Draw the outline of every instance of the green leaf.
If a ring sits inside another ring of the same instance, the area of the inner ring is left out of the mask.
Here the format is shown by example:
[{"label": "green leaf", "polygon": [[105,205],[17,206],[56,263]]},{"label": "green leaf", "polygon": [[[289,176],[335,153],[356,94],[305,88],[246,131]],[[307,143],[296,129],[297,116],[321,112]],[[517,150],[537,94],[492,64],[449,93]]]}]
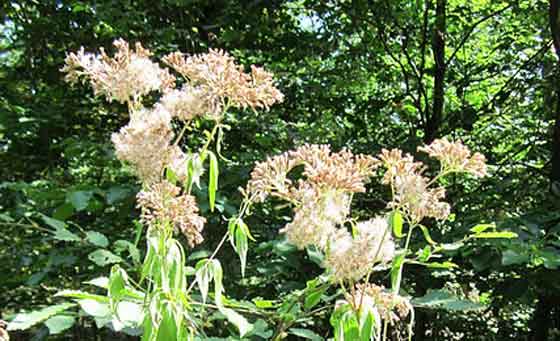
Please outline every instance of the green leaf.
[{"label": "green leaf", "polygon": [[50,226],[56,230],[58,229],[62,229],[66,228],[67,224],[62,221],[55,219],[52,218],[42,214],[40,214],[41,218],[45,221],[46,224]]},{"label": "green leaf", "polygon": [[274,306],[274,301],[270,300],[260,300],[254,299],[253,302],[254,303],[256,307],[265,309],[268,308],[273,308]]},{"label": "green leaf", "polygon": [[187,164],[187,175],[188,173],[187,187],[193,186],[191,185],[195,183],[199,189],[200,187],[200,178],[204,172],[203,164],[201,158],[198,154],[192,154],[189,158]]},{"label": "green leaf", "polygon": [[430,257],[432,253],[431,247],[428,245],[426,245],[422,250],[420,254],[419,259],[422,262],[426,262]]},{"label": "green leaf", "polygon": [[106,200],[109,205],[112,205],[125,199],[131,196],[133,192],[130,187],[118,186],[114,186],[109,188],[106,194]]},{"label": "green leaf", "polygon": [[243,229],[238,227],[235,232],[235,249],[239,256],[241,265],[241,272],[243,278],[245,274],[246,263],[248,248],[248,239]]},{"label": "green leaf", "polygon": [[427,227],[423,225],[419,225],[423,233],[425,240],[431,245],[436,245],[437,243],[433,241],[433,240],[430,235],[429,231]]},{"label": "green leaf", "polygon": [[85,282],[83,283],[88,284],[95,286],[105,289],[107,289],[108,288],[109,278],[105,276],[101,276]]},{"label": "green leaf", "polygon": [[489,223],[485,224],[480,224],[476,225],[470,229],[470,231],[476,234],[481,233],[487,230],[488,229],[493,228],[491,229],[495,228],[495,224],[493,223]]},{"label": "green leaf", "polygon": [[178,178],[174,171],[169,167],[168,166],[165,170],[165,176],[168,181],[173,184],[175,184],[178,182]]},{"label": "green leaf", "polygon": [[256,241],[253,236],[252,236],[248,227],[244,221],[243,219],[239,218],[238,221],[238,228],[242,229],[244,233],[250,240],[254,242]]},{"label": "green leaf", "polygon": [[75,212],[74,207],[71,203],[65,203],[59,206],[54,210],[52,215],[54,219],[57,219],[62,221],[66,220],[72,216]]},{"label": "green leaf", "polygon": [[328,286],[324,286],[317,289],[314,288],[305,298],[304,305],[304,309],[309,310],[315,306],[319,303],[321,298],[328,288]]},{"label": "green leaf", "polygon": [[397,255],[394,259],[393,259],[391,271],[390,270],[392,288],[395,288],[400,286],[401,279],[402,275],[401,266],[402,268],[405,258],[405,253]]},{"label": "green leaf", "polygon": [[310,246],[306,248],[306,251],[307,255],[311,261],[320,266],[324,265],[324,260],[325,256],[322,251],[318,248],[314,246]]},{"label": "green leaf", "polygon": [[301,338],[308,339],[316,341],[320,341],[324,339],[323,338],[309,329],[297,328],[290,328],[287,333],[297,336]]},{"label": "green leaf", "polygon": [[209,184],[208,188],[209,202],[210,209],[213,213],[214,210],[216,194],[218,186],[219,169],[217,157],[214,153],[209,151]]},{"label": "green leaf", "polygon": [[95,231],[87,231],[86,234],[86,240],[92,244],[96,246],[103,247],[107,247],[109,244],[107,237],[103,234],[99,232]]},{"label": "green leaf", "polygon": [[117,265],[112,267],[108,285],[108,297],[110,298],[111,306],[114,310],[116,304],[119,302],[126,293],[127,276],[126,272]]},{"label": "green leaf", "polygon": [[111,252],[105,249],[99,249],[97,250],[92,252],[88,255],[88,259],[95,263],[96,265],[100,266],[104,266],[110,264],[119,263],[123,261],[121,257],[115,255]]},{"label": "green leaf", "polygon": [[434,262],[426,263],[425,265],[429,268],[444,269],[448,269],[457,268],[458,266],[458,265],[452,262],[448,261],[443,261],[445,262]]},{"label": "green leaf", "polygon": [[107,303],[109,302],[109,298],[105,296],[97,295],[86,292],[85,292],[78,290],[63,290],[53,295],[56,297],[65,297],[77,299],[87,299],[97,301],[101,303]]},{"label": "green leaf", "polygon": [[196,264],[196,272],[195,277],[199,287],[201,294],[203,303],[205,304],[208,292],[209,284],[213,277],[213,268],[209,264],[209,259],[203,259]]},{"label": "green leaf", "polygon": [[81,238],[75,234],[71,232],[65,228],[59,228],[52,232],[53,234],[53,238],[57,240],[66,241],[81,241]]},{"label": "green leaf", "polygon": [[397,238],[401,238],[404,236],[402,231],[403,229],[403,219],[402,214],[398,211],[393,211],[390,215],[390,225],[392,229],[394,234]]},{"label": "green leaf", "polygon": [[128,251],[128,253],[133,262],[136,264],[140,263],[140,252],[138,248],[132,243],[126,240],[118,240],[114,242],[114,251],[119,254],[119,257],[124,250]]},{"label": "green leaf", "polygon": [[81,211],[87,208],[88,205],[90,201],[93,197],[94,193],[93,191],[71,191],[73,192],[68,192],[66,196],[66,201],[72,204],[77,211]]},{"label": "green leaf", "polygon": [[171,289],[175,292],[181,292],[186,290],[185,284],[186,286],[185,277],[185,258],[183,248],[177,240],[170,240],[171,244],[168,248],[166,257],[167,271],[167,280]]},{"label": "green leaf", "polygon": [[342,318],[343,324],[344,336],[344,340],[359,340],[360,334],[360,330],[356,315],[354,311],[350,310],[345,313]]},{"label": "green leaf", "polygon": [[166,304],[161,306],[161,310],[163,310],[161,313],[162,318],[156,332],[157,334],[157,341],[178,340],[177,335],[178,329],[172,308],[173,306],[170,304]]},{"label": "green leaf", "polygon": [[49,217],[45,215],[41,214],[41,218],[45,221],[45,223],[55,230],[50,232],[53,234],[53,238],[58,240],[65,241],[81,241],[80,237],[66,229],[67,225],[62,221]]},{"label": "green leaf", "polygon": [[116,306],[116,314],[118,318],[125,326],[138,327],[142,324],[144,317],[144,311],[142,305],[140,304],[127,301],[120,301]]},{"label": "green leaf", "polygon": [[7,329],[8,331],[19,330],[24,330],[29,328],[69,309],[76,305],[73,303],[63,303],[56,305],[47,307],[40,310],[34,311],[27,313],[21,313],[17,314],[13,320],[9,323]]},{"label": "green leaf", "polygon": [[209,266],[213,269],[214,280],[215,290],[215,302],[218,309],[227,319],[230,322],[238,328],[241,338],[253,329],[253,326],[242,316],[233,310],[225,307],[223,304],[223,300],[222,296],[223,292],[223,283],[222,285],[223,273],[222,268],[220,262],[214,258]]},{"label": "green leaf", "polygon": [[474,235],[475,238],[480,239],[488,239],[501,238],[508,239],[517,238],[518,236],[516,233],[508,231],[502,231],[500,232],[485,232],[479,233]]},{"label": "green leaf", "polygon": [[483,309],[485,306],[481,304],[467,300],[457,298],[454,294],[444,289],[440,289],[436,290],[430,290],[427,294],[422,297],[413,299],[412,303],[415,306],[424,308],[441,309],[452,311],[467,311]]},{"label": "green leaf", "polygon": [[192,253],[188,256],[187,261],[191,261],[209,257],[211,254],[211,252],[207,250],[199,250]]},{"label": "green leaf", "polygon": [[378,312],[376,308],[374,307],[364,305],[361,310],[359,327],[360,329],[360,341],[370,341],[375,334],[375,328],[380,327],[381,320]]},{"label": "green leaf", "polygon": [[462,241],[457,241],[459,242],[439,244],[440,248],[445,251],[455,251],[461,248],[464,244]]},{"label": "green leaf", "polygon": [[502,254],[502,264],[505,266],[528,263],[527,262],[529,261],[529,256],[525,254],[520,254],[512,250],[505,250]]},{"label": "green leaf", "polygon": [[58,334],[72,327],[75,322],[75,318],[72,316],[62,315],[58,315],[52,317],[45,321],[45,324],[49,330],[49,335]]},{"label": "green leaf", "polygon": [[87,314],[94,317],[100,317],[98,318],[106,317],[111,315],[111,311],[108,303],[103,303],[98,300],[92,299],[86,298],[88,299],[81,299],[77,301],[83,311]]}]

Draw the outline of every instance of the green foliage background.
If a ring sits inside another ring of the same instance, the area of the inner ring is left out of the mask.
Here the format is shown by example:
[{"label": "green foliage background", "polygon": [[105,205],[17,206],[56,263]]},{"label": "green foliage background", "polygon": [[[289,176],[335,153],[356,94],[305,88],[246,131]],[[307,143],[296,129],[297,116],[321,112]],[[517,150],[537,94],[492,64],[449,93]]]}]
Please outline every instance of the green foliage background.
[{"label": "green foliage background", "polygon": [[[52,294],[63,288],[78,288],[80,283],[107,273],[111,263],[119,262],[132,274],[138,267],[133,245],[144,246],[133,220],[137,217],[134,199],[139,188],[132,175],[115,159],[109,135],[126,123],[125,108],[93,98],[88,88],[69,88],[60,72],[66,52],[83,46],[88,50],[110,47],[115,38],[138,41],[160,55],[176,50],[194,54],[214,47],[230,51],[243,65],[260,64],[275,74],[286,101],[263,114],[234,113],[225,120],[230,126],[222,152],[231,162],[221,168],[217,215],[200,208],[209,219],[204,234],[207,242],[196,251],[212,250],[226,227],[225,217],[234,213],[240,199],[237,188],[244,185],[255,162],[305,142],[331,144],[335,150],[346,146],[355,152],[375,154],[382,148],[399,147],[414,154],[417,146],[435,137],[450,136],[487,155],[492,175],[479,183],[449,184],[448,198],[457,217],[434,228],[433,239],[444,242],[458,239],[477,223],[490,222],[519,234],[520,238],[506,241],[477,241],[449,254],[460,269],[407,268],[405,288],[416,297],[443,287],[462,297],[477,297],[487,308],[474,313],[419,308],[415,340],[451,340],[555,339],[559,337],[560,225],[560,169],[554,155],[560,154],[559,63],[554,47],[554,2],[531,0],[503,1],[418,0],[414,1],[198,1],[194,0],[128,1],[27,0],[3,2],[0,41],[0,268],[0,313],[5,320],[20,310],[49,305]],[[257,242],[250,246],[246,278],[241,279],[237,257],[228,249],[221,254],[227,293],[239,300],[260,297],[260,304],[290,302],[289,291],[305,288],[306,282],[322,272],[313,252],[300,252],[283,242],[277,231],[286,221],[285,212],[270,204],[261,206],[248,223]],[[301,322],[290,338],[329,337],[328,309],[316,318]],[[371,215],[385,208],[385,190],[375,184],[358,201],[358,214]],[[80,318],[74,327],[51,339],[107,339],[107,331],[97,331],[87,319]],[[57,228],[42,215],[63,221],[79,240],[60,241],[50,231]],[[438,80],[438,37],[443,37],[444,78]],[[45,327],[13,338],[45,337],[49,331]],[[91,252],[109,249],[116,258],[95,259]],[[228,335],[226,327],[209,319],[217,337]],[[437,114],[438,86],[444,98],[441,116]],[[263,329],[261,338],[270,337],[274,318]],[[440,6],[444,6],[445,20],[441,22]]]}]

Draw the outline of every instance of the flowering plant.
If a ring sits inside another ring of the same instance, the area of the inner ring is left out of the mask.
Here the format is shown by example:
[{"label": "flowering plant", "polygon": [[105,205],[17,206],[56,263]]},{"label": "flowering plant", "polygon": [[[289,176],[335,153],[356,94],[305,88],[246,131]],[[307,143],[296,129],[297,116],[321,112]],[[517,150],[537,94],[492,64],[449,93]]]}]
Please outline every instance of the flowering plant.
[{"label": "flowering plant", "polygon": [[[390,324],[409,318],[408,334],[411,339],[414,311],[410,299],[400,295],[403,270],[405,263],[425,263],[443,249],[430,238],[428,227],[421,224],[427,217],[445,221],[450,213],[450,205],[444,201],[445,189],[437,184],[438,180],[452,173],[468,173],[478,178],[488,174],[484,156],[479,153],[472,154],[462,143],[439,139],[419,149],[441,162],[439,172],[430,179],[425,175],[427,168],[399,149],[387,150],[383,149],[377,158],[365,155],[353,155],[348,149],[335,153],[326,145],[307,145],[268,159],[255,167],[246,189],[242,190],[246,206],[261,202],[271,195],[286,201],[294,206],[294,218],[281,231],[289,242],[301,249],[311,246],[317,248],[324,253],[324,265],[328,276],[325,285],[341,285],[344,298],[338,301],[331,318],[336,340],[354,340],[387,339]],[[366,185],[376,174],[379,169],[383,169],[382,184],[390,186],[392,197],[387,206],[388,213],[358,222],[350,216],[353,194],[366,191]],[[418,257],[410,249],[410,241],[415,229],[420,229],[429,244]],[[372,272],[390,269],[391,279],[391,290],[369,282]],[[303,166],[302,178],[294,182],[288,174],[298,166]],[[501,237],[501,234],[483,235],[483,228],[476,228],[474,234],[465,238]],[[404,240],[404,245],[400,245],[399,240]]]},{"label": "flowering plant", "polygon": [[[484,155],[473,153],[461,143],[440,139],[417,149],[440,161],[440,170],[430,178],[424,165],[398,149],[384,150],[377,156],[357,155],[346,149],[334,153],[327,145],[304,145],[256,164],[246,188],[240,190],[244,200],[238,213],[229,219],[228,227],[215,250],[209,257],[199,260],[194,268],[186,266],[187,252],[176,236],[183,234],[189,249],[203,243],[205,219],[200,213],[192,186],[199,186],[208,160],[208,197],[210,210],[214,210],[219,174],[220,143],[223,136],[225,113],[231,108],[261,110],[283,100],[283,95],[275,86],[271,74],[254,65],[248,74],[225,51],[211,50],[205,54],[189,56],[174,52],[161,59],[169,68],[152,61],[150,51],[138,44],[132,49],[123,39],[114,42],[117,52],[111,57],[102,49],[96,54],[79,51],[68,55],[63,70],[69,83],[89,82],[95,94],[126,105],[130,121],[111,137],[117,156],[140,180],[142,188],[137,197],[137,205],[141,212],[140,223],[146,227],[147,250],[137,280],[118,265],[113,266],[110,277],[89,282],[107,290],[106,296],[73,290],[62,291],[57,295],[72,299],[101,326],[141,336],[143,340],[188,340],[205,336],[203,323],[194,307],[208,308],[207,299],[212,294],[215,308],[237,328],[243,338],[253,327],[239,312],[243,307],[233,307],[224,297],[222,265],[215,256],[228,239],[240,258],[242,276],[245,271],[249,241],[253,239],[244,219],[252,213],[252,207],[272,196],[293,206],[293,219],[279,231],[298,249],[311,248],[323,254],[324,275],[308,282],[302,293],[309,315],[329,287],[341,287],[330,319],[336,340],[386,340],[390,331],[400,334],[399,324],[405,322],[410,339],[414,320],[414,309],[410,298],[401,289],[404,265],[412,263],[430,265],[429,260],[446,248],[431,239],[428,227],[423,224],[426,219],[446,220],[450,213],[450,205],[444,201],[445,189],[437,183],[450,174],[465,173],[479,178],[487,174]],[[366,185],[381,174],[381,183],[390,187],[391,197],[385,212],[359,220],[351,216],[354,194],[366,192]],[[211,121],[212,129],[206,132],[203,145],[195,150],[186,150],[181,142],[200,120]],[[282,339],[298,319],[280,317],[273,339]],[[484,232],[491,226],[478,226],[464,239],[505,237],[498,232]],[[35,322],[73,308],[73,302],[44,309]],[[390,271],[391,289],[371,282],[373,272]],[[428,245],[418,250],[411,250],[410,242],[414,232],[420,230]],[[12,329],[32,326],[15,318]],[[295,168],[302,170],[300,179],[294,179]],[[182,85],[178,88],[176,76],[180,76]],[[211,281],[214,285],[214,292],[209,294]],[[284,309],[290,312],[295,303]]]},{"label": "flowering plant", "polygon": [[[175,51],[161,59],[172,71],[151,60],[152,53],[137,43],[133,50],[123,39],[114,41],[117,52],[111,57],[102,48],[98,54],[86,53],[83,48],[76,53],[70,53],[62,70],[70,83],[89,82],[96,95],[125,104],[128,109],[129,122],[111,137],[118,158],[127,165],[142,183],[142,189],[137,196],[137,204],[141,212],[140,222],[146,227],[147,249],[139,280],[132,279],[119,265],[114,265],[107,281],[97,280],[92,282],[107,289],[107,296],[95,295],[80,291],[67,290],[57,294],[75,300],[86,313],[95,317],[98,326],[107,326],[115,330],[142,335],[142,340],[191,340],[196,335],[205,335],[193,306],[205,306],[210,283],[213,279],[215,308],[237,327],[241,335],[247,333],[250,325],[241,315],[226,306],[223,299],[222,268],[215,256],[227,238],[227,232],[212,255],[198,262],[194,271],[195,279],[189,283],[188,276],[193,275],[186,265],[186,251],[175,236],[177,232],[184,236],[190,248],[203,242],[203,230],[206,219],[200,215],[196,198],[192,195],[193,185],[200,186],[200,179],[205,169],[204,163],[209,160],[208,194],[210,210],[214,210],[219,171],[218,160],[221,140],[225,126],[222,122],[228,109],[233,108],[259,110],[283,100],[283,94],[274,86],[271,74],[253,65],[249,74],[226,52],[211,49],[207,54],[187,56]],[[196,120],[205,120],[213,123],[212,131],[206,132],[205,144],[196,151],[183,150],[181,143],[187,131],[192,130]],[[67,304],[50,307],[60,313],[73,306]],[[191,294],[197,283],[202,302],[197,301]],[[161,97],[151,106],[144,105],[156,93]],[[182,77],[182,87],[178,89],[173,71]],[[17,317],[13,327],[18,328]],[[217,153],[212,152],[213,143]]]}]

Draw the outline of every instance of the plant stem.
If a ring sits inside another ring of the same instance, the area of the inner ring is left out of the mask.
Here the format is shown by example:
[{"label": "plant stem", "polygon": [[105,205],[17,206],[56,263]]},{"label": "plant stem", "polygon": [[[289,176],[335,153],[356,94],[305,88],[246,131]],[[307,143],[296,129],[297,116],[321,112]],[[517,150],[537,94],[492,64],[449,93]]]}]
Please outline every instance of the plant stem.
[{"label": "plant stem", "polygon": [[[218,245],[210,257],[208,259],[208,263],[207,261],[204,265],[205,268],[210,262],[210,261],[214,259],[216,255],[223,245],[226,240],[228,236],[228,232],[226,232],[222,238]],[[191,283],[186,292],[185,295],[188,295],[193,288],[196,282],[196,280],[192,282]]]}]

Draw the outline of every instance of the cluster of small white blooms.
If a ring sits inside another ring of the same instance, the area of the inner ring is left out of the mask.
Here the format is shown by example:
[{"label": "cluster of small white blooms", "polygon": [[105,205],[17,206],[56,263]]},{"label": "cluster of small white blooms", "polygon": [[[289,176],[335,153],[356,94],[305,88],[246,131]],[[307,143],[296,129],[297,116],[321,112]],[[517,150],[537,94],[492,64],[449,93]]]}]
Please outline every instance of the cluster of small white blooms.
[{"label": "cluster of small white blooms", "polygon": [[443,170],[447,172],[463,172],[470,173],[477,177],[483,177],[487,175],[486,158],[480,153],[474,153],[471,157],[471,151],[459,141],[451,142],[444,138],[434,140],[430,145],[419,147],[418,150],[425,152],[431,157],[438,159],[441,163]]},{"label": "cluster of small white blooms", "polygon": [[433,188],[428,187],[430,182],[428,178],[421,175],[424,170],[422,163],[418,162],[414,162],[413,158],[409,154],[403,155],[402,151],[398,149],[388,150],[383,149],[379,157],[384,164],[386,169],[382,182],[391,186],[393,191],[393,199],[389,204],[389,208],[402,210],[410,219],[413,223],[417,223],[427,217],[431,217],[442,220],[447,218],[450,212],[450,207],[448,203],[441,201],[445,196],[445,189],[441,187]]},{"label": "cluster of small white blooms", "polygon": [[236,64],[232,56],[222,50],[210,50],[207,54],[190,56],[186,58],[180,53],[173,53],[163,58],[165,62],[193,84],[203,89],[205,100],[214,110],[214,115],[219,115],[226,99],[233,107],[254,109],[261,108],[268,109],[272,104],[283,101],[283,94],[273,85],[272,74],[260,68],[253,66],[251,74],[245,73],[242,67]]},{"label": "cluster of small white blooms", "polygon": [[378,311],[382,319],[392,323],[405,319],[413,309],[411,302],[406,298],[396,294],[387,291],[382,287],[371,283],[357,284],[353,296],[350,292],[345,295],[346,301],[357,311],[364,306],[374,306]]},{"label": "cluster of small white blooms", "polygon": [[379,165],[379,161],[372,157],[365,155],[354,155],[349,150],[344,149],[337,153],[330,152],[330,146],[324,145],[305,145],[290,153],[291,158],[304,165],[304,174],[308,181],[317,185],[340,189],[348,192],[355,193],[365,192],[365,184],[373,174]]},{"label": "cluster of small white blooms", "polygon": [[253,103],[255,107],[262,107],[267,109],[275,103],[283,101],[283,95],[274,85],[273,78],[273,74],[259,67],[252,65],[251,68],[251,87],[252,91],[249,92],[250,95],[246,105]]},{"label": "cluster of small white blooms", "polygon": [[365,155],[354,155],[345,149],[337,153],[331,152],[328,145],[305,145],[293,151],[289,151],[274,157],[269,158],[263,162],[257,163],[251,174],[251,178],[248,183],[246,193],[254,197],[256,202],[262,202],[270,195],[278,196],[287,199],[296,199],[293,194],[298,192],[297,187],[293,186],[287,175],[295,166],[304,165],[304,170],[303,174],[306,178],[304,182],[318,188],[341,190],[350,193],[356,193],[365,192],[365,184],[374,173],[379,164],[378,159]]},{"label": "cluster of small white blooms", "polygon": [[[374,173],[380,162],[375,158],[363,155],[354,155],[346,149],[334,154],[327,145],[305,145],[299,148],[268,159],[258,164],[253,171],[244,195],[256,202],[262,202],[270,195],[284,199],[295,204],[293,220],[279,231],[285,234],[288,241],[300,248],[315,245],[327,253],[325,265],[332,272],[336,280],[342,281],[361,278],[377,263],[391,261],[395,247],[387,228],[387,222],[381,218],[359,223],[357,227],[359,233],[354,239],[343,225],[349,218],[352,193],[365,192],[365,184]],[[295,167],[303,165],[303,178],[294,184],[288,177],[288,173]]]},{"label": "cluster of small white blooms", "polygon": [[176,177],[178,181],[182,182],[186,181],[188,175],[187,172],[187,163],[190,157],[182,151],[180,147],[176,146],[171,146],[169,149],[166,166],[173,172]]},{"label": "cluster of small white blooms", "polygon": [[186,194],[181,194],[180,188],[168,182],[164,181],[149,185],[146,189],[138,193],[138,206],[141,210],[141,221],[146,224],[154,226],[156,224],[169,224],[186,237],[188,244],[192,247],[203,242],[203,238],[201,234],[206,219],[198,215],[198,207],[193,196]]},{"label": "cluster of small white blooms", "polygon": [[349,214],[351,201],[349,195],[340,191],[329,191],[325,193],[321,193],[315,188],[304,183],[300,185],[297,195],[298,199],[301,204],[297,207],[296,206],[293,220],[280,230],[281,233],[285,233],[287,240],[301,249],[310,245],[315,245],[324,250],[332,238],[338,230],[337,225],[343,224]]},{"label": "cluster of small white blooms", "polygon": [[265,161],[257,163],[251,174],[251,178],[248,183],[245,192],[251,195],[255,202],[264,202],[270,194],[284,198],[288,198],[292,183],[287,176],[290,171],[298,164],[298,160],[294,160],[287,152],[273,157],[268,157]]},{"label": "cluster of small white blooms", "polygon": [[390,227],[389,227],[387,218],[383,217],[375,217],[375,218],[365,221],[357,223],[356,228],[358,235],[357,239],[362,239],[366,241],[369,246],[368,248],[368,257],[372,258],[374,262],[379,262],[385,264],[390,263],[394,257],[395,253],[395,244],[393,240]]},{"label": "cluster of small white blooms", "polygon": [[418,174],[405,174],[394,178],[394,187],[395,191],[393,200],[388,207],[396,209],[401,208],[407,216],[411,217],[413,222],[419,222],[425,217],[430,217],[441,220],[446,219],[450,213],[450,205],[442,201],[445,197],[445,190],[443,187],[431,188],[428,187],[428,179]]},{"label": "cluster of small white blooms", "polygon": [[205,98],[204,90],[202,88],[193,86],[187,84],[180,90],[176,89],[169,91],[163,95],[159,103],[175,117],[183,121],[190,121],[198,117],[201,117],[205,115],[213,115],[219,108],[213,108],[209,102]]},{"label": "cluster of small white blooms", "polygon": [[[273,85],[272,74],[253,66],[251,74],[244,73],[242,68],[236,65],[233,58],[224,52],[212,50],[206,54],[185,58],[178,52],[165,57],[164,61],[186,78],[186,82],[180,90],[175,88],[175,78],[165,69],[150,60],[151,52],[138,43],[131,50],[128,43],[120,39],[113,42],[117,52],[110,58],[102,48],[98,54],[86,53],[82,47],[77,53],[68,54],[62,71],[66,73],[66,80],[72,83],[89,81],[96,95],[104,95],[109,102],[113,100],[129,104],[130,121],[117,132],[112,134],[111,139],[115,146],[117,157],[132,166],[146,189],[138,194],[138,204],[142,209],[142,222],[156,227],[169,223],[185,235],[191,247],[203,241],[201,233],[205,220],[198,215],[198,208],[192,196],[180,193],[180,188],[164,180],[164,169],[172,171],[178,181],[186,181],[188,157],[177,144],[181,141],[172,142],[174,135],[171,121],[174,117],[186,124],[198,117],[216,119],[222,116],[224,108],[230,104],[243,108],[266,108],[283,99],[282,93]],[[142,97],[156,90],[163,94],[157,103],[150,109],[142,107]]]},{"label": "cluster of small white blooms", "polygon": [[[450,215],[450,205],[442,200],[445,198],[445,189],[441,187],[431,188],[430,184],[434,182],[423,175],[425,168],[422,163],[414,161],[411,155],[405,154],[399,149],[387,150],[383,149],[379,157],[385,166],[386,170],[382,183],[392,186],[393,199],[389,204],[390,208],[403,211],[410,219],[412,223],[418,223],[423,219],[427,217],[443,220]],[[441,162],[442,167],[437,177],[454,172],[465,172],[480,177],[487,175],[487,169],[484,156],[478,152],[472,155],[469,149],[459,142],[451,142],[445,139],[439,139],[428,145],[417,148],[427,153]]]},{"label": "cluster of small white blooms", "polygon": [[117,50],[114,56],[110,58],[102,48],[99,54],[86,53],[82,47],[77,53],[68,54],[62,71],[67,73],[66,80],[72,83],[76,83],[81,79],[85,80],[89,79],[95,94],[105,96],[109,102],[113,100],[123,103],[137,100],[142,96],[156,90],[165,90],[174,86],[175,80],[169,73],[167,69],[163,69],[149,59],[151,53],[137,43],[134,51],[130,49],[128,43],[120,38],[113,43]]},{"label": "cluster of small white blooms", "polygon": [[357,223],[356,228],[357,234],[354,238],[345,230],[339,230],[345,233],[339,233],[331,242],[326,256],[325,263],[326,268],[330,270],[336,280],[340,281],[353,280],[358,280],[367,274],[375,263],[387,264],[391,262],[395,253],[395,247],[386,218],[378,217],[370,220]]},{"label": "cluster of small white blooms", "polygon": [[134,168],[138,176],[145,182],[152,182],[158,180],[173,153],[170,148],[170,142],[174,136],[171,125],[171,115],[165,110],[156,106],[155,110],[142,109],[133,113],[128,124],[120,129],[118,133],[113,133],[111,138],[116,150],[117,157],[122,161],[130,163]]}]

